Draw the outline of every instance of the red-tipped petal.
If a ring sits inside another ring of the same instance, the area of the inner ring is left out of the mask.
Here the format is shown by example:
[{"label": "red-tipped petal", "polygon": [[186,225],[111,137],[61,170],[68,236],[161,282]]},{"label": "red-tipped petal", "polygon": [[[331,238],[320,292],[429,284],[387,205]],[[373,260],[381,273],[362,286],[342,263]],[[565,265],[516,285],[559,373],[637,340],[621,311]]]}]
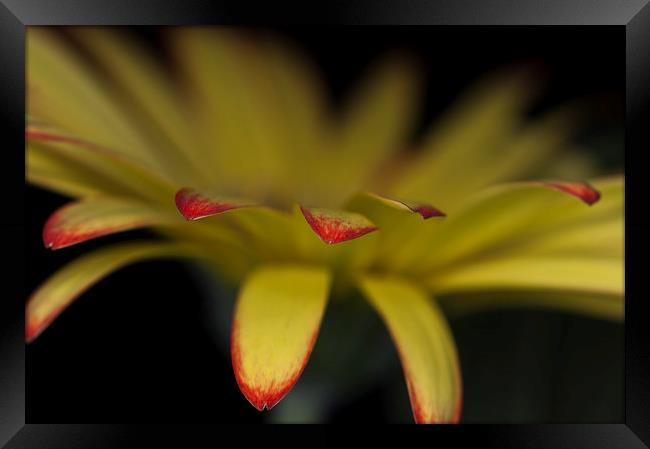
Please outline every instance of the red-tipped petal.
[{"label": "red-tipped petal", "polygon": [[576,197],[588,205],[592,205],[598,201],[601,195],[599,191],[598,191],[587,183],[583,182],[544,182],[543,185],[556,189]]},{"label": "red-tipped petal", "polygon": [[382,196],[374,193],[368,193],[368,195],[375,198],[385,204],[389,206],[397,209],[419,214],[424,219],[428,219],[434,217],[446,217],[445,213],[431,205],[427,203],[423,203],[411,201],[399,200]]},{"label": "red-tipped petal", "polygon": [[44,282],[31,296],[27,303],[25,313],[26,320],[25,337],[27,342],[31,342],[47,328],[51,322],[77,298],[89,288],[107,275],[126,265],[150,258],[174,255],[183,255],[182,248],[174,245],[143,243],[131,243],[105,248],[85,255],[64,267]]},{"label": "red-tipped petal", "polygon": [[30,343],[36,339],[60,314],[63,310],[63,306],[53,311],[49,314],[43,318],[39,318],[27,317],[27,320],[25,330],[25,342]]},{"label": "red-tipped petal", "polygon": [[263,267],[247,279],[238,298],[231,332],[231,351],[234,373],[240,389],[249,402],[258,410],[271,409],[285,396],[298,380],[308,360],[317,337],[329,290],[330,276],[323,268],[289,266]]},{"label": "red-tipped petal", "polygon": [[95,198],[90,200],[79,201],[65,205],[54,212],[45,223],[42,236],[45,247],[53,250],[63,248],[95,238],[119,232],[157,224],[165,221],[165,217],[144,205],[139,203],[110,198]]},{"label": "red-tipped petal", "polygon": [[363,293],[382,318],[389,330],[397,349],[403,367],[415,421],[419,423],[455,423],[459,421],[462,405],[462,381],[457,353],[452,334],[442,311],[436,303],[417,287],[401,279],[386,277],[363,277],[359,285]]},{"label": "red-tipped petal", "polygon": [[175,198],[176,205],[180,213],[188,220],[195,220],[225,212],[231,210],[251,206],[251,204],[240,200],[215,196],[210,195],[191,188],[183,188],[176,193]]},{"label": "red-tipped petal", "polygon": [[357,238],[374,231],[378,229],[372,222],[362,215],[355,213],[336,210],[313,208],[308,208],[300,206],[301,211],[307,222],[315,233],[327,244],[334,244]]},{"label": "red-tipped petal", "polygon": [[425,219],[436,217],[445,217],[446,215],[445,213],[434,207],[427,204],[420,204],[412,206],[407,205],[409,209],[421,215]]}]

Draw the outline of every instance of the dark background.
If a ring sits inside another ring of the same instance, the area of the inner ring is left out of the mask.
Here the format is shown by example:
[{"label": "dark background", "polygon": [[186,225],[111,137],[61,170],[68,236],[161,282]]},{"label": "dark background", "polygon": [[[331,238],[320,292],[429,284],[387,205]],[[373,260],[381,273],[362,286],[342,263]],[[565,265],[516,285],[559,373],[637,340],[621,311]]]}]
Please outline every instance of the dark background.
[{"label": "dark background", "polygon": [[[398,359],[387,334],[369,308],[359,302],[357,320],[341,330],[346,315],[334,306],[328,310],[312,359],[296,389],[269,414],[261,414],[248,404],[237,388],[227,352],[223,352],[223,333],[215,330],[211,314],[219,313],[225,322],[232,294],[224,293],[224,307],[216,308],[194,269],[180,263],[155,262],[130,266],[100,283],[71,306],[26,351],[27,422],[59,422],[262,421],[273,415],[292,417],[282,406],[312,393],[314,402],[321,401],[324,389],[337,399],[319,420],[410,422],[408,400]],[[406,47],[422,58],[428,75],[424,124],[439,115],[469,83],[490,70],[520,60],[535,61],[543,66],[549,80],[539,111],[581,96],[599,96],[603,112],[599,122],[583,135],[607,172],[621,171],[623,148],[624,29],[620,27],[537,27],[443,27],[293,28],[280,31],[299,41],[324,71],[335,101],[351,88],[368,64],[387,50]],[[623,422],[623,326],[556,313],[511,310],[478,314],[450,321],[460,353],[465,389],[464,422]],[[55,252],[44,250],[40,235],[45,218],[66,199],[28,186],[26,240],[28,293],[61,265],[92,248],[144,233],[126,233]],[[337,397],[337,382],[327,382],[322,367],[330,348],[344,341],[359,348],[343,369],[368,375]],[[134,34],[158,49],[159,29],[139,29]],[[306,391],[302,384],[317,386]]]}]

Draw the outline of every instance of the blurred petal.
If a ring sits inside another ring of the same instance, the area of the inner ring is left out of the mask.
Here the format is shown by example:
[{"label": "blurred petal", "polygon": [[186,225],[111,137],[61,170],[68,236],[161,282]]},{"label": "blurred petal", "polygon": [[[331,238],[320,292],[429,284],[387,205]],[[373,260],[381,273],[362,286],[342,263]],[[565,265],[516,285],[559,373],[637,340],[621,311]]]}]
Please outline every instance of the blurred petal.
[{"label": "blurred petal", "polygon": [[300,207],[301,211],[307,222],[315,233],[327,244],[334,244],[357,238],[376,230],[378,229],[372,222],[362,215],[355,213],[338,210],[315,208]]},{"label": "blurred petal", "polygon": [[[183,74],[191,90],[199,116],[198,125],[203,132],[206,161],[216,172],[217,187],[227,190],[236,188],[247,196],[288,196],[295,185],[294,181],[297,165],[304,166],[311,161],[310,154],[321,133],[317,130],[320,123],[317,86],[309,77],[309,71],[299,58],[293,59],[289,50],[268,36],[254,35],[223,27],[181,29],[174,34],[175,54],[184,70]],[[295,127],[304,125],[309,128],[295,131]],[[315,132],[305,141],[305,132]],[[297,86],[286,84],[294,81],[299,82]],[[297,99],[298,94],[306,95]]]},{"label": "blurred petal", "polygon": [[368,78],[364,79],[347,105],[338,131],[340,136],[336,144],[336,155],[333,161],[336,167],[331,183],[332,187],[345,189],[345,195],[357,191],[369,180],[370,175],[384,163],[388,157],[402,150],[414,125],[418,109],[417,105],[419,85],[418,75],[411,61],[402,55],[397,55],[381,61],[370,74]]},{"label": "blurred petal", "polygon": [[370,192],[368,195],[376,199],[384,204],[396,209],[419,214],[424,219],[435,217],[444,217],[446,214],[428,203],[392,199],[390,198],[381,196]]},{"label": "blurred petal", "polygon": [[595,220],[575,226],[568,226],[564,229],[558,229],[544,234],[523,239],[507,249],[508,254],[585,256],[619,258],[623,262],[624,252],[624,218],[622,214],[620,216]]},{"label": "blurred petal", "polygon": [[174,194],[173,186],[150,168],[133,159],[93,143],[82,140],[76,137],[53,131],[30,127],[26,127],[27,178],[35,183],[71,196],[83,196],[88,193],[100,193],[116,196],[135,197],[148,200],[153,200],[172,206],[169,200]]},{"label": "blurred petal", "polygon": [[29,183],[70,197],[79,197],[106,192],[126,194],[125,190],[118,192],[115,185],[109,180],[96,173],[92,173],[88,167],[65,157],[55,155],[48,151],[40,145],[27,142],[25,154],[26,162],[26,178]]},{"label": "blurred petal", "polygon": [[532,74],[528,69],[506,71],[488,76],[464,94],[425,137],[420,149],[407,164],[398,182],[393,189],[393,193],[402,197],[424,198],[433,201],[449,213],[458,201],[476,187],[475,178],[483,175],[486,158],[507,162],[500,152],[520,126],[523,115],[535,92]]},{"label": "blurred petal", "polygon": [[625,302],[623,296],[591,294],[580,294],[575,292],[549,291],[509,291],[462,294],[448,297],[443,304],[445,312],[449,315],[457,316],[489,310],[493,310],[507,308],[553,310],[620,322],[624,320],[624,310]]},{"label": "blurred petal", "polygon": [[330,276],[326,269],[294,266],[276,267],[259,269],[245,281],[239,296],[232,326],[231,346],[233,367],[237,381],[243,394],[257,410],[270,409],[284,397],[297,381],[307,362],[316,339],[325,307],[330,283]]},{"label": "blurred petal", "polygon": [[599,192],[587,183],[581,182],[571,182],[551,181],[543,182],[543,185],[550,187],[577,197],[586,204],[591,205],[597,202],[600,198],[600,192]]},{"label": "blurred petal", "polygon": [[459,421],[462,402],[462,389],[459,364],[453,337],[445,319],[438,306],[419,289],[405,281],[389,278],[366,276],[360,282],[360,286],[367,298],[380,315],[388,327],[399,354],[405,375],[414,416],[417,423],[455,423]]},{"label": "blurred petal", "polygon": [[213,195],[190,188],[183,188],[176,193],[175,198],[176,205],[180,213],[188,220],[195,220],[214,215],[235,209],[252,206],[253,204],[244,200],[236,199]]},{"label": "blurred petal", "polygon": [[111,273],[126,265],[143,260],[160,257],[181,256],[185,254],[179,245],[150,243],[130,243],[99,250],[85,255],[75,260],[61,269],[43,283],[32,295],[28,301],[26,308],[26,339],[29,343],[34,340],[69,304],[90,287]]},{"label": "blurred petal", "polygon": [[451,172],[449,168],[440,173],[436,170],[429,187],[429,197],[440,197],[444,207],[453,213],[465,197],[487,186],[512,180],[525,178],[548,163],[552,156],[566,148],[570,138],[577,128],[577,111],[565,107],[557,109],[513,132],[503,144],[498,147],[479,152],[462,166]]},{"label": "blurred petal", "polygon": [[97,197],[91,199],[70,203],[56,210],[48,219],[43,229],[43,240],[46,247],[52,249],[59,249],[95,238],[115,233],[138,228],[170,223],[174,222],[173,217],[152,209],[144,204],[126,200],[106,197]]},{"label": "blurred petal", "polygon": [[165,166],[163,154],[150,146],[138,128],[130,119],[129,110],[119,103],[95,71],[56,34],[45,27],[30,27],[26,34],[27,43],[26,82],[28,89],[27,113],[41,118],[84,139],[115,149],[125,155],[138,157],[159,171],[164,172],[171,167]]},{"label": "blurred petal", "polygon": [[[530,240],[545,233],[560,232],[570,226],[587,225],[617,216],[622,216],[623,199],[621,178],[594,181],[596,190],[585,184],[574,184],[581,192],[562,190],[553,185],[548,185],[544,182],[524,182],[495,186],[478,194],[445,221],[444,226],[422,239],[423,245],[412,253],[411,268],[421,273],[426,273],[448,264],[470,259],[478,254],[494,253]],[[596,200],[597,192],[602,192],[602,199],[589,207],[584,202]],[[584,200],[578,193],[586,196]]]},{"label": "blurred petal", "polygon": [[447,293],[477,291],[514,290],[556,290],[622,296],[624,292],[624,273],[622,260],[614,258],[576,257],[561,256],[557,257],[527,256],[523,255],[491,259],[458,265],[428,277],[427,283],[434,293]]},{"label": "blurred petal", "polygon": [[[125,33],[98,27],[73,27],[69,29],[80,45],[86,48],[119,87],[120,100],[126,104],[134,123],[138,124],[140,133],[146,136],[156,147],[160,156],[168,159],[177,180],[188,182],[192,179],[197,182],[196,177],[200,175],[209,176],[209,171],[190,125],[191,116],[179,94],[181,91],[180,86],[175,85],[167,74],[164,66],[151,56],[151,52]],[[159,151],[164,148],[164,152]]]}]

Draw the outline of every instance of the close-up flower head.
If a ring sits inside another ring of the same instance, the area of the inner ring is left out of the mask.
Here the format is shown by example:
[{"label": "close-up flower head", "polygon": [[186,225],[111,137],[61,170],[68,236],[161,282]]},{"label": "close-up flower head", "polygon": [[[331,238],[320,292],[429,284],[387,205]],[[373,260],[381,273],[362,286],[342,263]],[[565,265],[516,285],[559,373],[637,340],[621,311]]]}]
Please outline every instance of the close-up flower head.
[{"label": "close-up flower head", "polygon": [[47,327],[94,284],[124,266],[145,260],[177,258],[198,264],[218,283],[236,289],[237,297],[230,325],[230,356],[237,385],[250,404],[260,411],[273,409],[299,381],[313,351],[318,351],[319,330],[328,306],[363,297],[383,323],[399,355],[414,419],[418,423],[456,423],[461,419],[463,404],[475,400],[463,392],[462,368],[446,312],[520,307],[553,310],[622,323],[624,310],[623,249],[624,177],[600,170],[575,142],[578,130],[596,113],[583,98],[530,114],[544,92],[536,64],[510,64],[477,77],[444,112],[421,126],[422,101],[427,78],[417,57],[401,49],[379,55],[339,102],[331,101],[325,77],[296,41],[269,31],[215,27],[166,29],[155,51],[123,31],[102,27],[66,28],[65,32],[31,26],[27,32],[26,178],[30,184],[70,198],[42,224],[43,246],[55,251],[120,232],[148,228],[143,238],[124,238],[82,255],[52,274],[29,297],[26,308],[26,341],[48,338]]}]

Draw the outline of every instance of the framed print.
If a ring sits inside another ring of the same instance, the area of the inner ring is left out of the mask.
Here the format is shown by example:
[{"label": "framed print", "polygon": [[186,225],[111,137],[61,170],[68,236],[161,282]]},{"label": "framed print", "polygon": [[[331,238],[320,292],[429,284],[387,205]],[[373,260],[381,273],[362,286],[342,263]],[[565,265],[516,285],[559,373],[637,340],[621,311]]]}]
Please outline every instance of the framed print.
[{"label": "framed print", "polygon": [[[10,299],[3,317],[0,432],[6,447],[171,447],[215,444],[214,425],[238,432],[231,424],[434,424],[390,428],[399,433],[434,432],[433,438],[499,447],[644,448],[650,440],[648,341],[643,263],[649,217],[644,203],[650,61],[650,9],[643,2],[525,5],[520,2],[408,2],[400,6],[356,1],[297,7],[207,2],[81,3],[2,0],[2,44],[5,133],[3,225],[9,254],[3,271]],[[251,439],[282,441],[293,433],[320,443],[336,437],[321,426],[266,426]]]}]

